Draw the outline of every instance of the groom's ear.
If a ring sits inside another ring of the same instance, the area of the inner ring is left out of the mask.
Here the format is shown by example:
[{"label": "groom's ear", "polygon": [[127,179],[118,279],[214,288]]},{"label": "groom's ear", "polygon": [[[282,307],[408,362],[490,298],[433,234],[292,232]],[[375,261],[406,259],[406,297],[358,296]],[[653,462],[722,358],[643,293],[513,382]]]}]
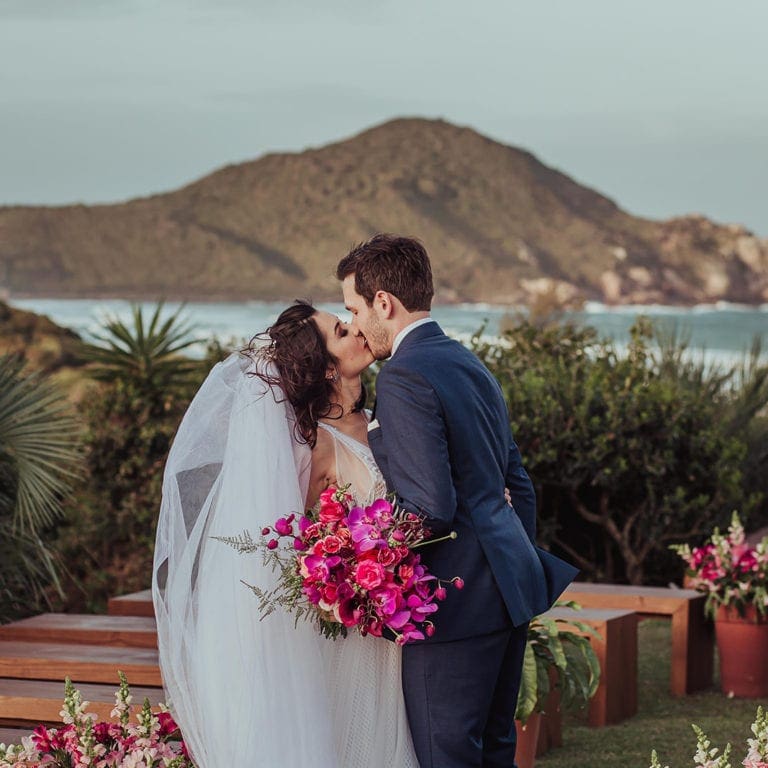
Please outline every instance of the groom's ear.
[{"label": "groom's ear", "polygon": [[373,307],[374,307],[382,320],[390,319],[395,309],[392,295],[385,291],[381,290],[376,292],[373,299]]}]

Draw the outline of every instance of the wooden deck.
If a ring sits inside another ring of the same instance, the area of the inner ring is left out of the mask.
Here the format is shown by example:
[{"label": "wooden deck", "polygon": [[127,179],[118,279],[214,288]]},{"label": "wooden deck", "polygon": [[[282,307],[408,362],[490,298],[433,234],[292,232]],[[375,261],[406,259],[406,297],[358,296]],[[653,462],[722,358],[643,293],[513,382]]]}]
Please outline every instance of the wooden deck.
[{"label": "wooden deck", "polygon": [[10,641],[64,643],[98,645],[114,647],[129,647],[154,649],[158,646],[155,619],[150,617],[125,615],[102,615],[47,613],[0,626],[0,641]]},{"label": "wooden deck", "polygon": [[[0,710],[5,721],[61,724],[60,712],[64,695],[64,685],[59,682],[17,679],[0,679]],[[85,701],[91,702],[87,711],[96,713],[100,719],[109,720],[115,701],[116,684],[103,685],[78,683],[77,687]],[[144,699],[148,698],[153,706],[157,706],[162,699],[162,689],[131,686],[134,711],[141,708]]]},{"label": "wooden deck", "polygon": [[64,694],[64,679],[69,676],[89,705],[87,711],[95,713],[101,719],[109,720],[115,701],[115,693],[119,685],[118,671],[125,673],[131,686],[134,709],[141,706],[146,697],[155,708],[164,699],[158,662],[157,636],[150,595],[148,591],[110,600],[110,615],[88,615],[49,613],[0,626],[0,743],[17,743],[38,724],[55,725],[61,722],[60,715]]},{"label": "wooden deck", "polygon": [[0,727],[0,744],[10,745],[11,744],[19,744],[24,736],[28,736],[31,731],[27,728],[16,728]]},{"label": "wooden deck", "polygon": [[152,600],[151,590],[145,590],[140,592],[129,594],[111,598],[108,602],[108,614],[113,615],[150,617],[154,617],[154,610]]},{"label": "wooden deck", "polygon": [[146,649],[111,648],[100,645],[0,641],[0,678],[21,678],[25,679],[63,681],[68,675],[74,682],[117,683],[119,670],[124,672],[133,685],[161,686],[157,651]]}]

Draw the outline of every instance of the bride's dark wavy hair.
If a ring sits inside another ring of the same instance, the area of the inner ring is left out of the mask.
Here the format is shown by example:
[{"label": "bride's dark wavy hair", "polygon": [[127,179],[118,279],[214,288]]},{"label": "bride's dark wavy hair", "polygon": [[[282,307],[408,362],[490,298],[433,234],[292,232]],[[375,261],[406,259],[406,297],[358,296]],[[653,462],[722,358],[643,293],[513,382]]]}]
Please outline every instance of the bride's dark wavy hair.
[{"label": "bride's dark wavy hair", "polygon": [[[297,438],[314,447],[317,440],[318,420],[322,418],[339,418],[343,415],[341,406],[330,401],[334,391],[333,382],[327,378],[327,371],[337,365],[338,361],[328,350],[319,328],[314,320],[317,310],[309,301],[296,300],[294,304],[285,309],[273,324],[263,332],[253,337],[247,349],[247,353],[273,363],[278,371],[276,376],[260,373],[255,373],[271,387],[281,389],[295,410]],[[363,409],[365,402],[364,387],[354,410]]]}]

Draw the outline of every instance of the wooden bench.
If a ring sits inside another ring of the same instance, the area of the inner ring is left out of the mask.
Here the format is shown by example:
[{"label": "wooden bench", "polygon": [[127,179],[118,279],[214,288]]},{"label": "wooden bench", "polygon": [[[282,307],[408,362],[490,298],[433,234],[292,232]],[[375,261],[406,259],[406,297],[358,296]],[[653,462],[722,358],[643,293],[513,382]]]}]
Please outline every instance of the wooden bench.
[{"label": "wooden bench", "polygon": [[22,738],[30,735],[32,729],[28,727],[22,728],[0,728],[0,744],[4,744],[8,746],[12,744],[17,745],[21,743]]},{"label": "wooden bench", "polygon": [[63,681],[68,676],[76,683],[102,683],[116,685],[119,670],[123,671],[132,685],[158,688],[162,685],[156,650],[145,648],[113,647],[96,645],[6,641],[0,640],[0,678]]},{"label": "wooden bench", "polygon": [[154,610],[151,590],[147,589],[139,592],[113,597],[108,600],[108,614],[113,615],[154,617]]},{"label": "wooden bench", "polygon": [[157,648],[157,632],[154,618],[142,616],[49,613],[27,618],[0,626],[0,641],[37,642],[98,645],[120,647]]},{"label": "wooden bench", "polygon": [[673,697],[683,695],[712,687],[714,651],[714,635],[711,623],[705,620],[704,611],[705,595],[693,590],[658,587],[640,587],[625,585],[578,583],[570,585],[563,595],[564,599],[575,601],[585,608],[623,609],[636,611],[642,617],[666,617],[671,619],[672,625],[671,672],[670,687]]},{"label": "wooden bench", "polygon": [[[0,679],[0,723],[26,724],[30,731],[37,723],[61,724],[60,712],[64,696],[64,683],[23,679]],[[89,704],[86,711],[94,713],[102,720],[110,720],[112,711],[115,706],[115,692],[118,686],[118,681],[112,684],[91,684],[77,683],[76,687]],[[133,699],[131,709],[134,717],[141,708],[144,700],[147,697],[155,710],[164,698],[162,689],[155,687],[132,687],[131,692]]]},{"label": "wooden bench", "polygon": [[[592,726],[598,727],[618,723],[637,714],[637,662],[638,658],[637,615],[633,610],[609,609],[593,609],[575,610],[567,608],[554,608],[543,615],[548,618],[582,622],[600,634],[599,638],[588,634],[592,647],[596,654],[600,665],[601,675],[599,686],[589,705],[588,723]],[[575,626],[566,624],[566,628],[582,634]],[[553,733],[550,738],[558,738]]]}]

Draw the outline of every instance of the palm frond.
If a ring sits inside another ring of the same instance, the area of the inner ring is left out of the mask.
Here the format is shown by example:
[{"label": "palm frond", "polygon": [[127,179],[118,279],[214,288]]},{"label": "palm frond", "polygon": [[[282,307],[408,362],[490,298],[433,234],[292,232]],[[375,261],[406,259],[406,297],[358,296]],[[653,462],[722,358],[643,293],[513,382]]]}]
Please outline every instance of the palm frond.
[{"label": "palm frond", "polygon": [[0,623],[37,611],[44,607],[50,607],[48,597],[49,590],[53,589],[59,596],[63,596],[59,575],[60,565],[54,552],[50,550],[36,534],[15,530],[10,520],[0,518]]},{"label": "palm frond", "polygon": [[51,523],[58,515],[61,498],[69,491],[69,481],[78,475],[80,464],[80,428],[69,410],[64,396],[37,374],[24,375],[22,362],[13,356],[0,356],[0,477],[4,478],[3,489],[0,493],[0,511],[5,511],[12,521],[13,528],[20,533],[36,534],[39,529]]},{"label": "palm frond", "polygon": [[100,333],[94,334],[95,342],[86,346],[85,353],[88,360],[93,363],[91,374],[96,379],[109,382],[122,381],[131,384],[144,393],[172,390],[176,386],[186,384],[190,376],[198,371],[200,363],[181,356],[183,352],[201,340],[192,336],[193,326],[181,317],[183,307],[163,319],[164,302],[159,302],[147,321],[141,305],[132,305],[130,325],[117,317],[108,317]]}]

